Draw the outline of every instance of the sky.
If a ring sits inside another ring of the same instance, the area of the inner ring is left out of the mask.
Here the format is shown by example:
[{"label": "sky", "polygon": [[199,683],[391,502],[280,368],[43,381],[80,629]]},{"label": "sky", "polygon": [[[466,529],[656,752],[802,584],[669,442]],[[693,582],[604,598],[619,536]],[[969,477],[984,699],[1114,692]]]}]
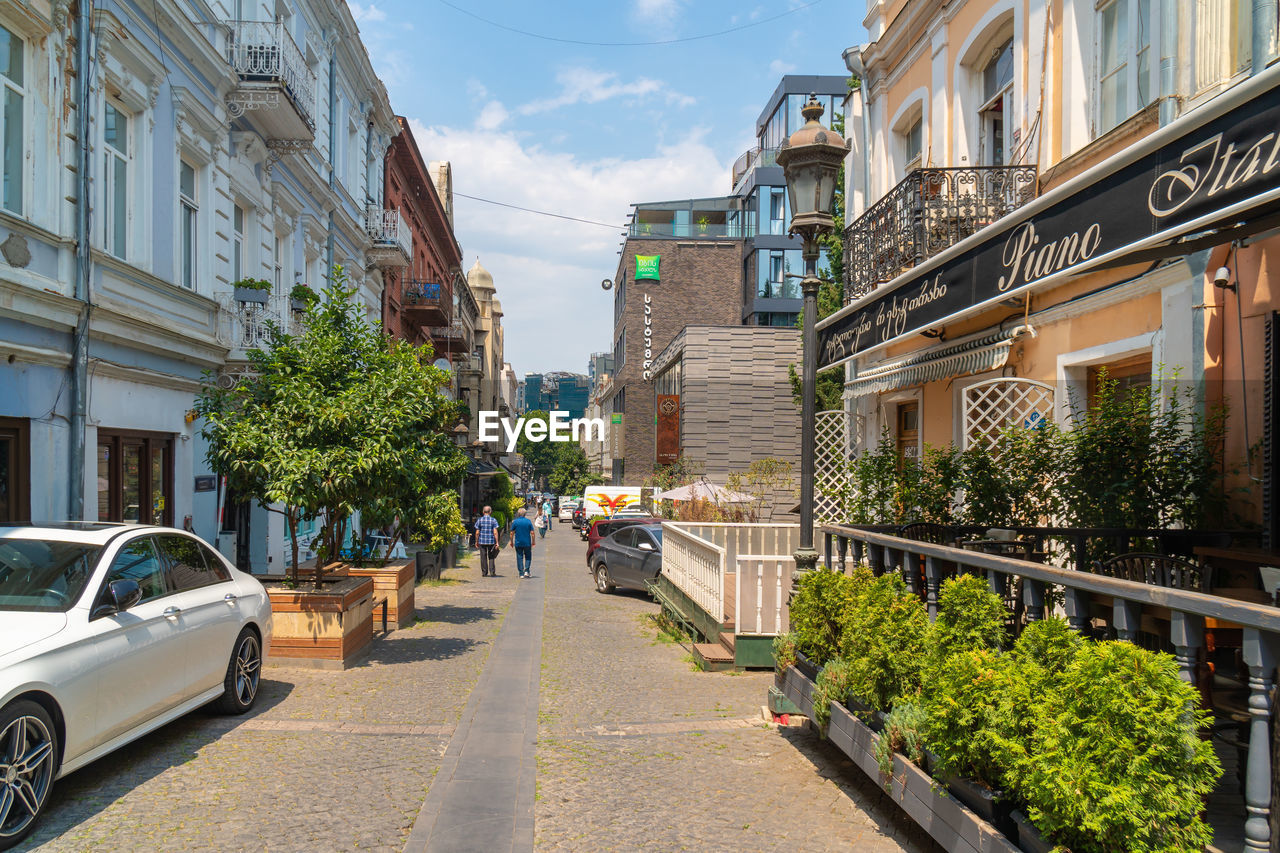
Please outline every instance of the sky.
[{"label": "sky", "polygon": [[[451,161],[455,195],[455,230],[468,270],[477,259],[491,272],[504,311],[505,357],[517,374],[563,370],[585,374],[589,353],[612,350],[612,296],[600,283],[615,276],[624,227],[632,203],[728,194],[732,162],[755,144],[754,123],[784,74],[846,74],[842,50],[865,39],[861,0],[515,0],[374,0],[349,3],[376,71],[386,85],[394,112],[407,117],[425,159]],[[591,221],[586,223],[518,211],[465,196]]]}]

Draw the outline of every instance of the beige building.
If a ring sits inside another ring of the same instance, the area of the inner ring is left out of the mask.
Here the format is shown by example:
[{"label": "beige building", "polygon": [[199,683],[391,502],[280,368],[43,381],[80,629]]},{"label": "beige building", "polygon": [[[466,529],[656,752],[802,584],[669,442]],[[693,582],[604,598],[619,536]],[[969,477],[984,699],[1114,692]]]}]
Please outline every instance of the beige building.
[{"label": "beige building", "polygon": [[1009,424],[1064,417],[1086,399],[1101,368],[1129,383],[1147,384],[1176,375],[1204,400],[1229,402],[1228,461],[1248,470],[1245,445],[1261,439],[1264,451],[1253,465],[1242,512],[1266,526],[1271,548],[1280,545],[1280,445],[1276,421],[1280,292],[1271,278],[1280,248],[1274,216],[1280,193],[1280,68],[1276,68],[1276,8],[1218,0],[973,0],[957,3],[868,2],[865,20],[872,42],[845,52],[846,63],[863,82],[846,100],[846,132],[854,143],[846,165],[848,207],[845,234],[846,307],[819,327],[819,365],[847,364],[846,400],[854,430],[865,445],[888,429],[904,454],[918,454],[925,443],[968,445]]}]

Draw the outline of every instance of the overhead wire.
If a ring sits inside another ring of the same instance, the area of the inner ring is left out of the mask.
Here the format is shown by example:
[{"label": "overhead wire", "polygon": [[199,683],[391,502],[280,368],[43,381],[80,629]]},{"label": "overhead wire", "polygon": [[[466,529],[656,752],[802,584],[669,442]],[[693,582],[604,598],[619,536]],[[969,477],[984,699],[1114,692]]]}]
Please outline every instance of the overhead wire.
[{"label": "overhead wire", "polygon": [[454,191],[454,196],[468,199],[529,213],[576,222],[610,228],[615,230],[626,225],[612,224],[529,208],[494,200],[470,195]]},{"label": "overhead wire", "polygon": [[618,42],[595,41],[574,39],[527,31],[484,17],[447,0],[438,0],[441,4],[498,29],[524,36],[553,42],[586,46],[615,47],[634,47],[667,45],[708,39],[738,32],[772,22],[804,10],[823,2],[823,0],[815,0],[773,16],[744,24],[709,33],[661,40]]}]

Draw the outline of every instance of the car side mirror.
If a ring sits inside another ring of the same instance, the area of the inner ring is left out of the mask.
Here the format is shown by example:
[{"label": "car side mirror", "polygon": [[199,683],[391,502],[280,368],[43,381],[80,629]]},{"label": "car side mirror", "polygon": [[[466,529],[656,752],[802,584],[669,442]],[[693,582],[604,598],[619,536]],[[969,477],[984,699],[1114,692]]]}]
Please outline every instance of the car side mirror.
[{"label": "car side mirror", "polygon": [[647,541],[641,541],[638,546],[639,550],[650,552],[656,551],[656,549],[652,543]]},{"label": "car side mirror", "polygon": [[103,597],[103,601],[95,607],[91,618],[98,618],[126,611],[138,603],[142,597],[142,590],[135,580],[123,579],[110,582]]}]

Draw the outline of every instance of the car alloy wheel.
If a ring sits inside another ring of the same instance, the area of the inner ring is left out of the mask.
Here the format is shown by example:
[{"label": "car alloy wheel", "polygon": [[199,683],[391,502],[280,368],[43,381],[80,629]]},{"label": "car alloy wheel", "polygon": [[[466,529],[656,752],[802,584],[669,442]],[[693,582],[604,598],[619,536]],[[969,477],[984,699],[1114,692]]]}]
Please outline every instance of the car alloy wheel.
[{"label": "car alloy wheel", "polygon": [[239,635],[229,662],[224,682],[224,692],[217,703],[218,711],[229,714],[243,714],[252,707],[258,691],[263,661],[260,642],[256,633],[252,628],[245,627]]},{"label": "car alloy wheel", "polygon": [[55,776],[57,748],[51,721],[43,708],[34,702],[23,701],[12,704],[0,717],[0,789],[0,850],[13,845],[27,835],[44,805]]},{"label": "car alloy wheel", "polygon": [[595,575],[596,585],[598,592],[607,594],[614,591],[615,586],[612,582],[606,565],[602,562],[597,565]]}]

